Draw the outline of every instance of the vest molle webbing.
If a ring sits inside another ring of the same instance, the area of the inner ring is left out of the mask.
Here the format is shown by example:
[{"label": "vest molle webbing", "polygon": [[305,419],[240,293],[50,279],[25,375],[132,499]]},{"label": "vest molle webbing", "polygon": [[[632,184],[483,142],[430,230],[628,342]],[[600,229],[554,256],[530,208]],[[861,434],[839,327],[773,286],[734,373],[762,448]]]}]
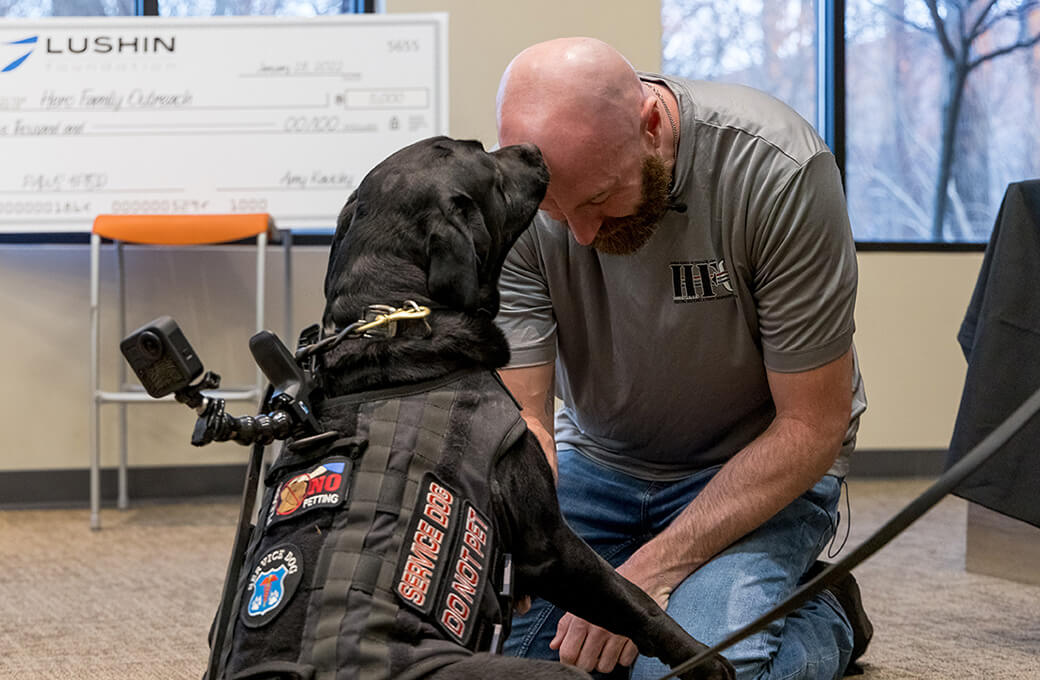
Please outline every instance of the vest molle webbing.
[{"label": "vest molle webbing", "polygon": [[316,449],[281,454],[267,476],[264,496],[242,573],[222,662],[223,678],[264,677],[264,673],[319,680],[409,680],[489,645],[494,625],[508,623],[499,599],[502,563],[489,494],[489,475],[496,458],[518,439],[524,430],[517,405],[491,372],[460,373],[435,382],[328,399],[314,406],[322,427],[342,433],[339,439]]}]

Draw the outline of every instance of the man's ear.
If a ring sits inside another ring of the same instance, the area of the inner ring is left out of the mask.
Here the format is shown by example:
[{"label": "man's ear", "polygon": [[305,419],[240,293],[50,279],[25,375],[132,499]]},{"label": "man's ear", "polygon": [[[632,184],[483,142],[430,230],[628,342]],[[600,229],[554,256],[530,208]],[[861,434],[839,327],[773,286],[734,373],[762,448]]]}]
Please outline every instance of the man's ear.
[{"label": "man's ear", "polygon": [[657,138],[662,135],[666,124],[659,100],[652,94],[644,97],[640,110],[640,133],[648,148],[655,148],[657,144]]},{"label": "man's ear", "polygon": [[324,285],[324,291],[327,300],[330,292],[330,287],[334,282],[332,278],[335,272],[339,271],[335,264],[340,247],[353,220],[357,203],[357,191],[355,190],[350,196],[341,211],[337,220],[337,228],[331,244],[329,258]]},{"label": "man's ear", "polygon": [[476,311],[479,304],[479,264],[474,237],[486,236],[486,227],[480,210],[468,196],[458,195],[453,197],[442,206],[441,215],[434,217],[431,223],[426,245],[429,262],[427,282],[431,298],[453,309],[470,312]]}]

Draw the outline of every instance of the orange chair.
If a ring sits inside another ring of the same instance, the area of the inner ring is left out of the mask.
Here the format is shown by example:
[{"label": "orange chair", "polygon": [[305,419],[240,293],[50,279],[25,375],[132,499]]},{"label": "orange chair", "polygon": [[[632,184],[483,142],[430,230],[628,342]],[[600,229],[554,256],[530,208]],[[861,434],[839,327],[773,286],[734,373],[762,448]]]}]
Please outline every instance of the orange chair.
[{"label": "orange chair", "polygon": [[[90,412],[90,527],[100,530],[100,405],[117,402],[120,406],[120,457],[118,471],[118,508],[128,507],[127,477],[128,465],[126,404],[155,402],[137,383],[129,384],[127,366],[120,356],[119,391],[102,391],[100,383],[100,276],[99,267],[102,238],[112,239],[116,247],[118,274],[120,339],[126,336],[126,288],[123,244],[127,243],[157,245],[203,245],[234,241],[255,237],[257,246],[256,283],[256,331],[264,330],[265,252],[269,237],[276,234],[269,214],[219,214],[215,215],[98,215],[94,222],[91,237],[90,283],[91,381],[92,393]],[[232,401],[259,401],[263,388],[262,375],[258,369],[255,384],[238,389],[217,390],[206,393]],[[172,394],[163,400],[173,400]]]}]

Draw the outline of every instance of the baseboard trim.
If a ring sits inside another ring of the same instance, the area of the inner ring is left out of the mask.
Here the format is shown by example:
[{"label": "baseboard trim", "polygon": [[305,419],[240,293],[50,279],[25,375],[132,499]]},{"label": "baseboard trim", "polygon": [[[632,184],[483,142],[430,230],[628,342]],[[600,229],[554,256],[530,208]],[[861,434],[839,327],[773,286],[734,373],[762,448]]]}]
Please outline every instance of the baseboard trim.
[{"label": "baseboard trim", "polygon": [[[189,498],[241,496],[245,476],[245,464],[227,465],[147,467],[131,467],[128,472],[128,493],[131,501],[163,501]],[[86,507],[89,503],[89,469],[59,469],[55,470],[24,470],[0,472],[0,508]],[[912,450],[866,449],[854,452],[850,474],[851,478],[939,477],[945,469],[945,450]],[[101,469],[102,506],[114,506],[117,493],[117,469]]]},{"label": "baseboard trim", "polygon": [[[128,495],[131,501],[163,501],[187,498],[222,497],[237,497],[241,495],[246,473],[245,464],[226,465],[149,467],[130,467],[127,478]],[[53,470],[24,470],[0,472],[0,508],[9,509],[18,508],[85,507],[89,506],[89,469],[57,469]],[[117,469],[101,469],[101,493],[103,506],[115,506],[117,494]]]},{"label": "baseboard trim", "polygon": [[857,449],[852,456],[849,478],[878,478],[939,477],[945,470],[947,449]]}]

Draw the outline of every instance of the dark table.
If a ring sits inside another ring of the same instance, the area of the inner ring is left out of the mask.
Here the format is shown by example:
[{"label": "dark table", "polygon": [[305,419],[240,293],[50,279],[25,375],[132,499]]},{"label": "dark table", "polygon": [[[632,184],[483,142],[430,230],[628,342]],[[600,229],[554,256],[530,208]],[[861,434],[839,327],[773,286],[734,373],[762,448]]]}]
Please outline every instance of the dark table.
[{"label": "dark table", "polygon": [[[1040,179],[1009,184],[998,215],[969,306],[957,337],[969,365],[947,460],[947,468],[959,460],[1040,387]],[[955,490],[955,494],[1005,515],[1040,527],[1040,417],[1034,417],[989,461]]]}]

